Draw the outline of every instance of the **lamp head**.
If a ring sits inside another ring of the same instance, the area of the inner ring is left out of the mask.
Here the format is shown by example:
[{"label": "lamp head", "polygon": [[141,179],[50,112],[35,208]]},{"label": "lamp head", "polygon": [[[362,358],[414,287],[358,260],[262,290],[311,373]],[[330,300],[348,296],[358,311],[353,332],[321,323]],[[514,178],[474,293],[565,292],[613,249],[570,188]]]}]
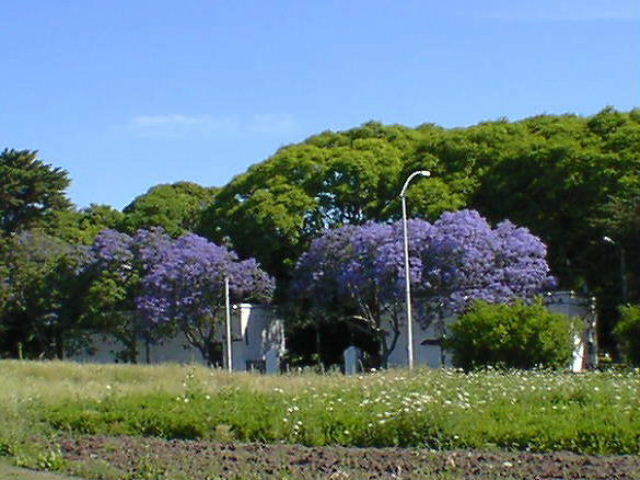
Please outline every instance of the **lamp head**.
[{"label": "lamp head", "polygon": [[430,177],[431,173],[431,172],[426,170],[422,170],[420,171],[415,171],[409,175],[400,193],[400,198],[404,198],[408,187],[411,180],[417,176]]},{"label": "lamp head", "polygon": [[614,244],[616,243],[613,239],[608,236],[603,236],[602,240],[605,242],[612,244]]}]

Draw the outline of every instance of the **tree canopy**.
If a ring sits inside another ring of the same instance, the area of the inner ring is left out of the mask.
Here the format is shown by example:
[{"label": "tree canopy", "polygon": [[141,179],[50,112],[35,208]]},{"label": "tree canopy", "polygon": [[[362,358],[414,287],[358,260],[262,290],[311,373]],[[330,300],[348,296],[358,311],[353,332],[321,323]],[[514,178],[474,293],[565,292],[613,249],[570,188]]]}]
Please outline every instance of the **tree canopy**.
[{"label": "tree canopy", "polygon": [[175,237],[194,230],[198,224],[200,212],[211,202],[216,189],[204,187],[192,182],[180,182],[172,184],[166,184],[154,186],[146,193],[138,197],[123,209],[124,216],[120,223],[122,229],[129,232],[134,232],[142,228],[161,227],[168,233]]},{"label": "tree canopy", "polygon": [[71,205],[65,193],[70,181],[67,172],[60,168],[52,167],[39,159],[37,151],[6,149],[0,152],[0,233],[8,235],[40,225],[56,211],[67,209]]}]

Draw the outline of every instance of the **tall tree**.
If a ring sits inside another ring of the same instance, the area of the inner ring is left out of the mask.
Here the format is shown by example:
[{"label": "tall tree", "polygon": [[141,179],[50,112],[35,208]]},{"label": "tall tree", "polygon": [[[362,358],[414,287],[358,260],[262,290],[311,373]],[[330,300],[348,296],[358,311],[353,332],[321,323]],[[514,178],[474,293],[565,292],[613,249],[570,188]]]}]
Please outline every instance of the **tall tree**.
[{"label": "tall tree", "polygon": [[[199,232],[217,242],[229,240],[241,256],[255,256],[269,273],[275,275],[283,286],[287,284],[297,259],[308,247],[311,241],[326,229],[399,217],[400,205],[397,196],[407,174],[406,165],[420,139],[429,133],[432,127],[415,130],[400,126],[385,126],[371,121],[361,127],[343,132],[326,132],[310,138],[303,143],[283,148],[270,158],[235,178],[216,194],[215,200],[205,212]],[[433,185],[439,191],[431,198],[438,198],[439,204],[428,211],[436,218],[442,211],[460,207],[462,197],[453,191],[458,187],[450,185],[443,187],[442,180],[434,180]]]},{"label": "tall tree", "polygon": [[53,167],[39,160],[37,151],[6,149],[0,153],[0,234],[9,235],[36,226],[49,219],[54,212],[70,208],[70,203],[64,192],[70,183],[67,172],[62,169]]},{"label": "tall tree", "polygon": [[194,230],[198,224],[201,212],[211,203],[216,189],[203,187],[195,183],[187,182],[179,182],[172,184],[164,184],[153,187],[146,193],[138,197],[123,210],[125,215],[120,224],[122,229],[131,233],[143,228],[161,227],[172,236],[176,237]]}]

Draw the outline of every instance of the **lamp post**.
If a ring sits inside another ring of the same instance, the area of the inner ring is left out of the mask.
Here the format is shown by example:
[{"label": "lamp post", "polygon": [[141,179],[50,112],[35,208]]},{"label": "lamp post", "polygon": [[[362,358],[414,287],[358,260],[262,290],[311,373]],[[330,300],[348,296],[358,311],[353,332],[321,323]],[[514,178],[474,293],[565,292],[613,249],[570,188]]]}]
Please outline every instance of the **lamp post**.
[{"label": "lamp post", "polygon": [[417,176],[429,177],[431,172],[424,170],[422,171],[416,171],[409,175],[405,182],[400,194],[402,205],[403,224],[404,246],[405,278],[406,307],[407,327],[407,338],[408,342],[407,346],[408,362],[409,369],[412,369],[414,365],[413,358],[413,336],[412,313],[411,304],[410,281],[409,250],[407,223],[406,192],[411,181]]},{"label": "lamp post", "polygon": [[614,240],[608,236],[603,236],[603,241],[612,245],[618,247],[619,251],[620,259],[620,276],[621,282],[622,300],[625,305],[628,301],[628,285],[626,277],[626,253],[624,247],[618,242]]}]

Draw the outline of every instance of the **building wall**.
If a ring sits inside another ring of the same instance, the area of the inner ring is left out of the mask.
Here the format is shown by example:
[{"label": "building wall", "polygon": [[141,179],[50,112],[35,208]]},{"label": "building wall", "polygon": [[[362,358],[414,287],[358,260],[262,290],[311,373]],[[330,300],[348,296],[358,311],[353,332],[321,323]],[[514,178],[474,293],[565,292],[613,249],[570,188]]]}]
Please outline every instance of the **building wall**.
[{"label": "building wall", "polygon": [[[264,305],[239,304],[232,312],[232,366],[234,371],[258,370],[267,371],[266,356],[270,349],[275,348],[280,356],[284,355],[284,333],[282,321],[274,318],[271,307]],[[224,356],[224,366],[227,367],[226,341],[223,344]]]},{"label": "building wall", "polygon": [[[574,359],[572,365],[572,371],[578,371],[594,367],[596,363],[597,355],[595,340],[595,299],[576,296],[573,292],[561,291],[547,294],[544,298],[549,309],[555,312],[582,318],[585,325],[584,333],[575,339]],[[452,356],[445,351],[444,355],[439,345],[424,345],[425,340],[436,344],[442,336],[443,324],[435,321],[424,330],[414,318],[413,325],[413,338],[414,364],[419,365],[426,365],[433,368],[452,365]],[[394,367],[406,366],[408,362],[407,343],[407,323],[402,321],[400,328],[401,332],[396,347],[389,357],[389,366]],[[452,317],[444,320],[444,329],[453,322],[454,318]]]},{"label": "building wall", "polygon": [[[246,371],[248,362],[259,364],[264,361],[267,352],[274,347],[280,355],[284,354],[284,333],[282,329],[282,322],[274,318],[270,307],[266,305],[255,305],[243,303],[234,306],[231,316],[232,328],[232,363],[234,371]],[[149,363],[162,363],[166,362],[181,363],[205,363],[200,351],[189,344],[182,332],[157,344],[146,345],[142,340],[138,344],[138,363],[146,363],[148,358]],[[92,349],[68,357],[71,361],[98,363],[113,363],[117,361],[117,353],[124,350],[124,345],[107,335],[91,335]],[[219,329],[220,335],[219,340],[223,342],[223,356],[226,364],[226,344],[224,332],[224,322]]]}]

